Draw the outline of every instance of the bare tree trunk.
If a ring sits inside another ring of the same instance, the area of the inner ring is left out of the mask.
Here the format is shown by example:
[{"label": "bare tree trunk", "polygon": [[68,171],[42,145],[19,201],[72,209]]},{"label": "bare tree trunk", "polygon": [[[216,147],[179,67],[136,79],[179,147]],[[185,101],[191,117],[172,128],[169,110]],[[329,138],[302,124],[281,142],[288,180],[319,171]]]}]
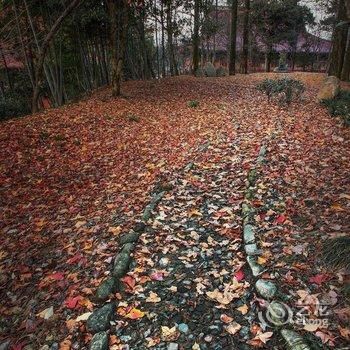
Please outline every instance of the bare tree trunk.
[{"label": "bare tree trunk", "polygon": [[230,39],[230,47],[229,68],[229,75],[235,75],[236,54],[236,49],[237,19],[237,7],[238,5],[237,0],[232,0],[231,9],[231,18]]},{"label": "bare tree trunk", "polygon": [[212,62],[214,65],[216,58],[216,39],[217,35],[218,17],[218,0],[215,0],[215,31],[213,39],[213,49],[212,58]]},{"label": "bare tree trunk", "polygon": [[34,89],[34,79],[32,70],[30,65],[29,62],[26,50],[24,43],[23,37],[18,17],[18,10],[17,5],[15,0],[13,0],[14,10],[16,22],[17,32],[18,30],[18,35],[20,40],[22,52],[25,62],[27,69],[28,75],[32,86]]},{"label": "bare tree trunk", "polygon": [[[328,74],[336,76],[341,79],[342,68],[343,66],[346,47],[347,37],[347,26],[341,25],[343,26],[336,25],[333,32],[332,49],[330,56],[330,63],[328,71]],[[345,0],[339,0],[338,4],[337,19],[337,23],[339,23],[347,20],[347,16],[345,4]]]},{"label": "bare tree trunk", "polygon": [[170,70],[171,76],[178,75],[178,70],[176,62],[174,49],[173,38],[173,30],[172,17],[171,4],[171,0],[167,0],[166,7],[167,36],[168,51],[169,57]]},{"label": "bare tree trunk", "polygon": [[116,81],[116,88],[114,96],[121,96],[121,87],[123,68],[124,61],[126,48],[126,39],[128,30],[129,10],[128,0],[118,0],[117,2],[118,8],[116,8],[120,11],[121,17],[120,15],[121,20],[119,24],[120,35],[119,36],[119,51],[117,56],[117,60]]},{"label": "bare tree trunk", "polygon": [[342,69],[341,78],[341,80],[350,80],[350,27],[348,27],[347,40],[346,51],[344,57],[344,61]]},{"label": "bare tree trunk", "polygon": [[199,14],[200,6],[199,1],[201,0],[194,0],[194,20],[193,41],[193,74],[194,76],[197,72],[199,65]]},{"label": "bare tree trunk", "polygon": [[165,39],[164,20],[164,10],[163,1],[161,0],[161,8],[160,12],[161,22],[161,36],[162,54],[162,76],[165,77],[166,75],[166,70],[165,65],[166,59],[165,52]]},{"label": "bare tree trunk", "polygon": [[55,22],[49,32],[44,39],[43,43],[41,47],[38,59],[35,70],[35,82],[33,91],[32,104],[32,109],[33,113],[38,111],[38,101],[40,88],[40,84],[42,79],[43,67],[47,51],[50,43],[53,38],[57,32],[65,18],[77,7],[78,7],[83,0],[73,0],[65,9]]},{"label": "bare tree trunk", "polygon": [[4,67],[5,67],[5,71],[9,86],[10,90],[13,90],[13,87],[9,72],[9,71],[6,60],[1,44],[0,42],[0,54],[3,61]]},{"label": "bare tree trunk", "polygon": [[117,9],[115,0],[107,0],[107,4],[108,8],[110,24],[109,35],[109,41],[111,56],[111,78],[112,92],[112,96],[118,96],[117,75],[117,68],[118,64],[117,55],[117,46],[116,42],[117,38],[117,19],[116,17],[117,13]]},{"label": "bare tree trunk", "polygon": [[245,0],[244,16],[243,21],[243,38],[242,53],[241,72],[244,74],[248,74],[248,57],[249,37],[249,25],[250,5],[250,0]]}]

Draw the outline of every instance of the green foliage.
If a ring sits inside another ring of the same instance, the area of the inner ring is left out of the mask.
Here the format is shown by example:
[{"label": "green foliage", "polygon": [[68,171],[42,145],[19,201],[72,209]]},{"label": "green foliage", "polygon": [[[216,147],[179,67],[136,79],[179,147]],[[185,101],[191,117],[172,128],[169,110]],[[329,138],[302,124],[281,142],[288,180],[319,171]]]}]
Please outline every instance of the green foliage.
[{"label": "green foliage", "polygon": [[278,96],[280,102],[283,103],[290,104],[294,100],[298,99],[305,90],[304,84],[298,80],[290,78],[282,78],[280,79],[266,79],[261,82],[257,84],[256,88],[267,95],[268,101],[270,101],[271,97]]},{"label": "green foliage", "polygon": [[310,25],[314,24],[314,16],[308,7],[304,5],[300,5],[298,1],[288,0],[272,0],[268,1],[264,0],[256,0],[252,2],[251,13],[251,23],[255,30],[259,35],[259,37],[268,48],[282,41],[287,41],[293,45],[297,40],[298,34],[305,30],[306,25]]},{"label": "green foliage", "polygon": [[265,79],[256,85],[256,89],[261,92],[265,93],[267,96],[269,102],[270,100],[272,95],[276,89],[276,85],[277,81],[272,79],[266,78],[268,79]]},{"label": "green foliage", "polygon": [[199,102],[196,100],[192,100],[188,102],[188,106],[191,108],[197,108],[199,106]]},{"label": "green foliage", "polygon": [[210,62],[206,63],[206,64],[204,68],[204,75],[207,77],[216,77],[216,70],[214,66],[211,62]]},{"label": "green foliage", "polygon": [[283,78],[277,80],[277,93],[281,94],[281,96],[280,101],[289,104],[295,99],[296,99],[300,98],[301,94],[305,91],[305,87],[303,83],[298,80],[290,78]]},{"label": "green foliage", "polygon": [[337,96],[335,98],[331,99],[326,99],[321,102],[327,107],[329,112],[331,116],[337,116],[342,118],[344,125],[349,126],[350,126],[350,91],[347,91],[341,90]]},{"label": "green foliage", "polygon": [[25,115],[30,113],[30,109],[29,106],[23,98],[24,97],[14,94],[9,94],[2,98],[0,96],[0,121],[6,120],[11,118],[18,117]]},{"label": "green foliage", "polygon": [[216,76],[219,77],[227,76],[228,74],[228,72],[226,68],[221,66],[217,68],[216,71]]},{"label": "green foliage", "polygon": [[128,115],[127,117],[128,121],[133,122],[140,122],[141,118],[139,116],[135,115]]}]

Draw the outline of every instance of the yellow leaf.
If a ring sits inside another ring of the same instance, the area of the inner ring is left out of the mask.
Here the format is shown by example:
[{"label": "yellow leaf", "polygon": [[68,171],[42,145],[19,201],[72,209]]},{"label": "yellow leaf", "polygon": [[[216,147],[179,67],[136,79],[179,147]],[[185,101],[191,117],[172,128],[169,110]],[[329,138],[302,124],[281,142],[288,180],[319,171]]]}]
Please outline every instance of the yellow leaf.
[{"label": "yellow leaf", "polygon": [[240,324],[236,322],[232,322],[231,324],[226,327],[226,331],[232,335],[233,335],[238,332],[241,328],[241,325]]},{"label": "yellow leaf", "polygon": [[258,257],[257,261],[258,263],[259,264],[264,265],[266,262],[267,261],[266,258],[262,257]]},{"label": "yellow leaf", "polygon": [[114,235],[119,235],[121,231],[121,227],[119,226],[117,227],[110,227],[108,228],[108,232],[113,234]]},{"label": "yellow leaf", "polygon": [[145,313],[138,309],[134,308],[130,310],[125,316],[126,318],[133,319],[138,319],[144,317]]},{"label": "yellow leaf", "polygon": [[155,293],[151,291],[149,296],[146,300],[146,302],[157,303],[161,301],[161,298]]},{"label": "yellow leaf", "polygon": [[237,308],[238,312],[239,310],[244,316],[248,311],[248,306],[246,304],[242,305],[243,306]]},{"label": "yellow leaf", "polygon": [[76,228],[78,229],[87,223],[85,222],[87,221],[77,221],[75,225]]}]

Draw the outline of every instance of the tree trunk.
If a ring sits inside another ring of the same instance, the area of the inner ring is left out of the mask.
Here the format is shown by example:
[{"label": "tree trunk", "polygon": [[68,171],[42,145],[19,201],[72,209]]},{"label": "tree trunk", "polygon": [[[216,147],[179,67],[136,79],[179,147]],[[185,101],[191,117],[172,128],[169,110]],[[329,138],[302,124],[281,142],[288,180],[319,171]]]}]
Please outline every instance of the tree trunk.
[{"label": "tree trunk", "polygon": [[270,72],[271,66],[270,52],[268,50],[265,54],[265,72]]},{"label": "tree trunk", "polygon": [[250,0],[245,0],[245,5],[243,23],[243,36],[242,55],[241,72],[244,74],[248,74],[248,56],[249,36],[249,24],[250,4]]},{"label": "tree trunk", "polygon": [[116,89],[113,95],[116,96],[121,96],[121,86],[123,70],[124,61],[126,48],[126,40],[128,31],[129,9],[128,0],[118,0],[117,2],[118,8],[118,12],[119,10],[121,15],[120,18],[121,19],[119,28],[120,32],[119,39],[119,51],[117,56],[117,60],[116,81]]},{"label": "tree trunk", "polygon": [[[340,26],[336,25],[333,33],[332,48],[330,56],[330,63],[328,71],[328,75],[334,75],[341,79],[341,76],[346,48],[347,36],[347,26],[344,25]],[[347,17],[345,4],[345,0],[339,0],[338,6],[337,17],[337,23],[339,23],[347,20]]]},{"label": "tree trunk", "polygon": [[162,73],[163,79],[166,75],[166,71],[165,64],[166,60],[165,51],[165,39],[164,20],[164,10],[163,1],[161,0],[161,8],[160,12],[161,22],[161,37],[162,55]]},{"label": "tree trunk", "polygon": [[59,29],[62,23],[67,16],[77,7],[78,7],[83,0],[73,0],[65,9],[55,22],[49,32],[44,39],[43,43],[41,47],[38,59],[35,70],[35,80],[32,99],[32,111],[33,113],[38,111],[38,101],[40,89],[41,80],[42,80],[43,67],[47,51],[50,43],[53,38]]},{"label": "tree trunk", "polygon": [[1,44],[0,42],[0,55],[3,61],[4,67],[5,67],[5,71],[9,86],[10,90],[13,90],[13,87],[9,72],[9,71],[6,60]]},{"label": "tree trunk", "polygon": [[350,27],[348,27],[347,40],[346,51],[344,57],[344,61],[342,69],[341,78],[341,80],[346,80],[344,81],[350,80]]},{"label": "tree trunk", "polygon": [[117,13],[117,9],[115,0],[107,0],[107,4],[109,16],[110,25],[109,30],[109,41],[111,56],[111,78],[112,92],[112,96],[118,96],[117,76],[117,68],[118,64],[117,55],[117,42],[116,44],[117,36],[117,19],[116,17]]},{"label": "tree trunk", "polygon": [[231,18],[230,39],[230,47],[229,68],[229,75],[235,75],[236,54],[236,49],[237,19],[237,0],[232,0],[231,9]]},{"label": "tree trunk", "polygon": [[178,75],[178,70],[176,62],[175,55],[173,40],[173,30],[172,17],[171,4],[171,0],[167,0],[166,7],[166,18],[167,26],[166,30],[167,32],[167,36],[168,52],[169,58],[170,72],[171,76]]},{"label": "tree trunk", "polygon": [[194,0],[194,21],[193,42],[193,74],[194,76],[197,72],[199,65],[199,14],[200,6],[199,1],[201,0]]}]

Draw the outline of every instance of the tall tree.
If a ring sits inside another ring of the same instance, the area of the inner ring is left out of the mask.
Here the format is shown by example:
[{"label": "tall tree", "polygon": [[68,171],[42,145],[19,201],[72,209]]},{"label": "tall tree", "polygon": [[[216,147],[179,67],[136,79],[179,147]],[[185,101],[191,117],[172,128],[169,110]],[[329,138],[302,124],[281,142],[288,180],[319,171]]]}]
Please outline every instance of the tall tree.
[{"label": "tall tree", "polygon": [[169,60],[170,72],[171,76],[178,75],[179,75],[177,64],[175,56],[174,41],[173,43],[174,35],[173,21],[172,14],[172,0],[165,0],[166,2],[166,6],[165,10],[166,14],[166,24],[167,40],[168,52]]},{"label": "tall tree", "polygon": [[249,25],[250,5],[250,0],[245,0],[244,12],[243,23],[243,38],[242,51],[241,68],[241,72],[244,74],[248,74],[248,57],[249,37]]},{"label": "tall tree", "polygon": [[350,27],[348,27],[347,39],[346,50],[344,56],[344,61],[341,74],[341,79],[344,80],[350,80]]},{"label": "tall tree", "polygon": [[198,69],[199,65],[199,36],[200,8],[200,0],[194,0],[194,19],[193,40],[193,74],[195,75]]},{"label": "tall tree", "polygon": [[341,23],[342,22],[346,22],[347,18],[346,6],[345,5],[345,0],[338,0],[337,9],[337,13],[336,24],[334,28],[332,42],[332,49],[330,55],[330,62],[328,72],[329,75],[333,75],[341,78],[345,54],[346,50],[347,36],[348,26]]},{"label": "tall tree", "polygon": [[236,48],[237,28],[237,10],[238,4],[237,0],[231,0],[231,16],[230,37],[230,46],[229,67],[229,75],[235,75],[236,54]]},{"label": "tall tree", "polygon": [[40,85],[42,80],[43,71],[43,67],[46,55],[50,44],[52,40],[58,31],[63,22],[65,18],[79,6],[84,0],[73,0],[64,10],[60,16],[58,17],[45,37],[41,46],[39,50],[39,55],[36,63],[35,72],[35,76],[33,92],[32,101],[32,111],[37,113],[38,109],[38,102],[40,89]]}]

